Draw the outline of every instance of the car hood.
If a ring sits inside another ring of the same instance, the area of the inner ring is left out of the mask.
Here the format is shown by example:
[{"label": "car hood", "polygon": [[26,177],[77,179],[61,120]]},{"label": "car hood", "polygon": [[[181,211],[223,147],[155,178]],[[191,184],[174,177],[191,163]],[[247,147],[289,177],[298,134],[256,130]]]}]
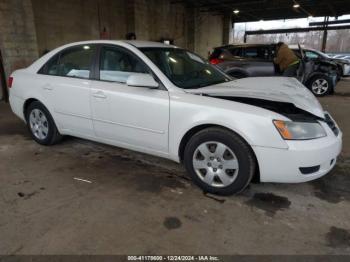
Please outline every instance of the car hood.
[{"label": "car hood", "polygon": [[316,97],[295,78],[279,77],[254,77],[241,79],[219,84],[196,89],[187,89],[186,92],[194,94],[199,94],[211,96],[226,97],[237,97],[252,98],[278,102],[292,103],[296,107],[312,114],[320,118],[324,118],[324,112]]},{"label": "car hood", "polygon": [[350,64],[350,62],[348,60],[339,58],[330,58],[331,60],[332,61],[336,63],[349,64]]}]

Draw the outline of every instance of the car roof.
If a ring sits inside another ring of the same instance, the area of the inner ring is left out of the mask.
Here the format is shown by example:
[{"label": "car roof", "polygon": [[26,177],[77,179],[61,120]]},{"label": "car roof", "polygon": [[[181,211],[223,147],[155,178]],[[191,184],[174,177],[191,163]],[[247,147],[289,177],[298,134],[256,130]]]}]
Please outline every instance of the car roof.
[{"label": "car roof", "polygon": [[176,46],[166,44],[159,42],[148,41],[132,40],[124,40],[121,42],[124,42],[134,46],[138,48],[172,48],[176,48]]},{"label": "car roof", "polygon": [[77,45],[92,44],[117,44],[115,45],[122,44],[128,44],[133,46],[137,48],[177,48],[176,46],[170,45],[165,44],[160,42],[144,41],[136,40],[88,40],[90,41],[85,41],[69,43],[70,44],[65,45],[65,47]]},{"label": "car roof", "polygon": [[46,63],[48,59],[57,53],[67,48],[68,48],[81,45],[104,44],[111,45],[115,45],[127,47],[128,46],[132,46],[136,48],[178,48],[178,47],[171,45],[164,44],[164,43],[148,41],[128,40],[88,40],[86,41],[82,41],[70,43],[56,48],[47,53],[34,62],[34,63],[27,68],[28,70],[32,70],[34,72],[38,71],[42,66],[44,62],[45,63]]},{"label": "car roof", "polygon": [[258,46],[270,46],[275,44],[273,43],[269,43],[263,44],[261,43],[257,44],[253,44],[251,43],[247,44],[241,43],[243,44],[232,44],[221,46],[215,47],[215,49],[218,48],[227,48],[242,47]]}]

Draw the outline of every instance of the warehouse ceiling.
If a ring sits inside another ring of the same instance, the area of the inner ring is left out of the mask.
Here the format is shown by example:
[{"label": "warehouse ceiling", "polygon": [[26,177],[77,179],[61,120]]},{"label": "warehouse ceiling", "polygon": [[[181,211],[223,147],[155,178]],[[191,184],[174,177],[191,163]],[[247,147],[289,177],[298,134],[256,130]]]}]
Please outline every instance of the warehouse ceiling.
[{"label": "warehouse ceiling", "polygon": [[322,16],[340,16],[346,14],[350,14],[350,0],[300,0],[296,1],[290,0],[173,0],[172,3],[186,3],[189,5],[197,7],[203,12],[208,12],[216,14],[231,13],[235,22],[245,22],[265,20],[287,19],[298,18],[303,18],[311,16],[317,17]]}]

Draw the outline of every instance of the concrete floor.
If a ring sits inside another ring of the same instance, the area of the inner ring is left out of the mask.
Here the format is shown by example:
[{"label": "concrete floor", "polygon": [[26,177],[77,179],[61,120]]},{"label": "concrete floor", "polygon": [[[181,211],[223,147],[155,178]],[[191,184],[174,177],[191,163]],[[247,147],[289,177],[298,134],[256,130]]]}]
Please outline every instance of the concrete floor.
[{"label": "concrete floor", "polygon": [[[350,80],[340,82],[335,95],[320,99],[325,108],[330,111],[344,132],[344,149],[336,167],[329,175],[314,182],[302,184],[253,184],[240,196],[224,197],[206,196],[187,179],[182,168],[176,164],[165,160],[73,138],[66,138],[61,144],[51,147],[40,146],[31,140],[24,124],[11,114],[8,105],[0,102],[0,254],[350,254],[350,120],[348,115],[350,111]],[[76,178],[92,181],[87,183]]]}]

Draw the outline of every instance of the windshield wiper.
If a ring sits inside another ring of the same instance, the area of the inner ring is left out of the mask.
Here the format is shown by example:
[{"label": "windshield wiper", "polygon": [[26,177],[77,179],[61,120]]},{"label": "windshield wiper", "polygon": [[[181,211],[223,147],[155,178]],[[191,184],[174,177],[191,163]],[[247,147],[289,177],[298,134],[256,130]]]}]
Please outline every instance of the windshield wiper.
[{"label": "windshield wiper", "polygon": [[207,84],[209,83],[201,84],[197,87],[200,88],[213,85],[224,83],[226,83],[226,81],[219,80],[221,81],[217,81]]}]

